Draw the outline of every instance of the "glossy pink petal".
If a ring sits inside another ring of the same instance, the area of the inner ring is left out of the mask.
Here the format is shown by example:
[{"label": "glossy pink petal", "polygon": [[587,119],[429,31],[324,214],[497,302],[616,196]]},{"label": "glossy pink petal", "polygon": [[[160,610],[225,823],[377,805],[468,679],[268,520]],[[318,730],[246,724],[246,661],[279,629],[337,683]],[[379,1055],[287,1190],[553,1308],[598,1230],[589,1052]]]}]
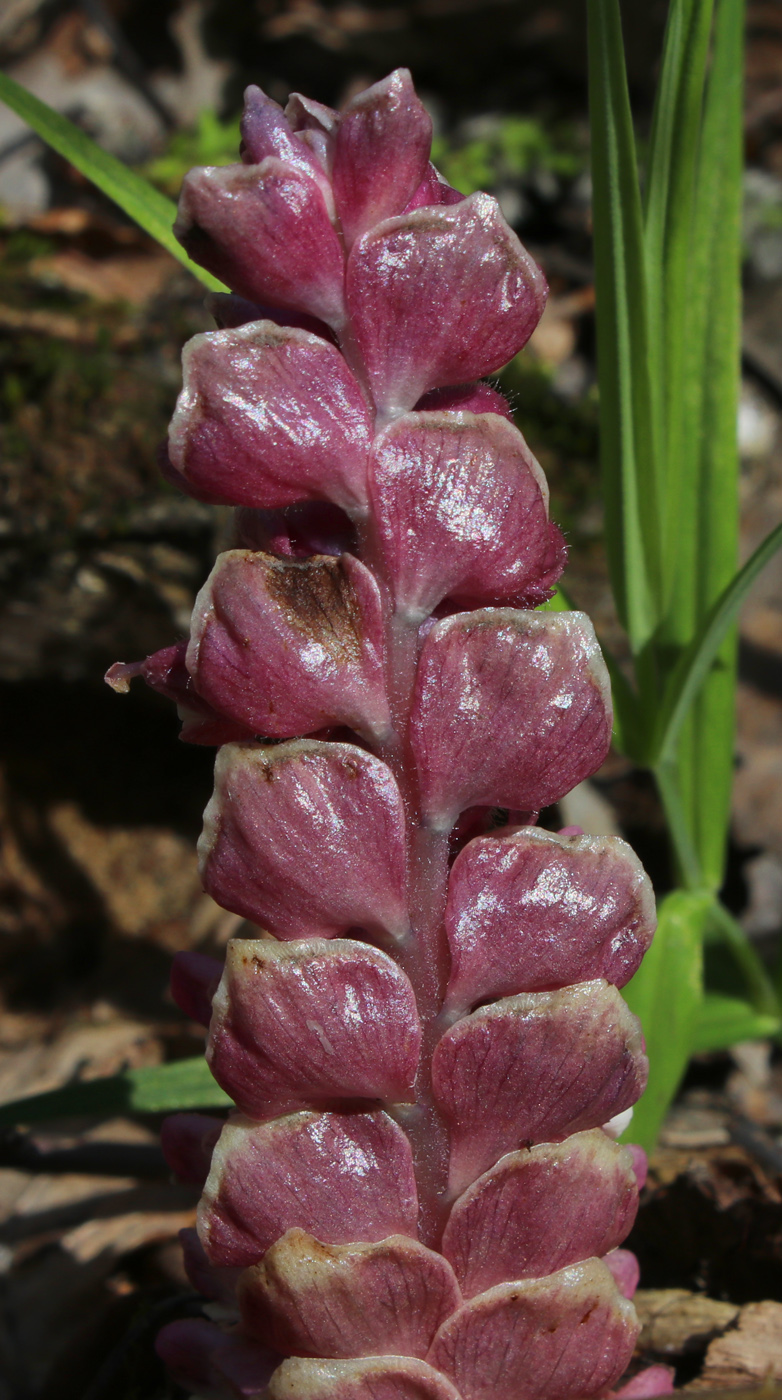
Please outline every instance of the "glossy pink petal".
[{"label": "glossy pink petal", "polygon": [[508,609],[487,609],[442,620],[428,633],[420,657],[411,722],[411,740],[418,769],[424,819],[429,826],[449,829],[464,808],[484,804],[536,811],[555,801],[599,767],[609,750],[612,722],[609,680],[590,620],[583,613],[526,613]]},{"label": "glossy pink petal", "polygon": [[599,1129],[575,1134],[561,1143],[547,1143],[508,1154],[473,1183],[454,1205],[443,1238],[443,1253],[453,1266],[466,1298],[504,1282],[548,1275],[569,1264],[613,1250],[628,1234],[637,1213],[638,1193],[630,1153],[611,1142]]},{"label": "glossy pink petal", "polygon": [[610,1400],[652,1400],[657,1397],[673,1394],[675,1390],[675,1368],[663,1365],[655,1365],[638,1372],[632,1379],[611,1393]]},{"label": "glossy pink petal", "polygon": [[397,69],[386,78],[364,90],[351,100],[343,110],[335,138],[332,179],[338,214],[348,248],[362,234],[383,220],[403,211],[427,172],[432,133],[432,121],[416,93],[408,69]]},{"label": "glossy pink petal", "polygon": [[196,168],[184,177],[174,232],[193,260],[250,301],[311,314],[334,328],[344,321],[343,279],[345,259],[319,184],[309,173],[271,156],[257,165]]},{"label": "glossy pink petal", "polygon": [[458,1307],[462,1300],[452,1269],[441,1255],[406,1237],[394,1236],[375,1244],[325,1245],[301,1230],[290,1231],[271,1247],[260,1264],[244,1273],[238,1290],[243,1323],[251,1335],[284,1354],[332,1358],[343,1358],[386,1355],[424,1357],[441,1323]]},{"label": "glossy pink petal", "polygon": [[598,980],[554,992],[525,994],[489,1005],[458,1022],[442,1037],[435,1050],[432,1069],[434,1093],[451,1126],[451,1189],[459,1193],[503,1154],[528,1144],[559,1140],[581,1130],[596,1127],[637,1100],[645,1087],[647,1066],[639,1024],[614,987]]},{"label": "glossy pink petal", "polygon": [[368,410],[358,385],[335,347],[306,331],[262,321],[193,337],[183,352],[184,384],[169,431],[169,457],[172,476],[191,494],[228,504],[267,508],[284,506],[306,499],[328,499],[349,510],[363,511],[366,499],[366,467],[370,436]]},{"label": "glossy pink petal", "polygon": [[652,886],[633,850],[618,837],[562,837],[535,827],[498,837],[478,837],[464,847],[453,866],[449,881],[446,925],[452,962],[446,1006],[460,1012],[488,998],[567,985],[600,977],[622,987],[636,971],[652,938],[656,921]]},{"label": "glossy pink petal", "polygon": [[160,1131],[161,1146],[167,1165],[180,1180],[202,1186],[206,1180],[210,1170],[213,1151],[223,1129],[223,1120],[208,1115],[182,1112],[171,1115],[163,1120]]},{"label": "glossy pink petal", "polygon": [[531,606],[545,600],[564,565],[564,543],[548,519],[548,489],[541,469],[516,428],[494,413],[431,412],[408,414],[394,422],[375,442],[370,463],[370,495],[397,610],[418,623],[427,617],[444,597],[468,603],[513,603]]},{"label": "glossy pink petal", "polygon": [[448,184],[444,178],[430,161],[420,184],[411,197],[402,213],[409,213],[416,209],[428,205],[451,205],[463,202],[466,196]]},{"label": "glossy pink petal", "polygon": [[367,1098],[411,1102],[420,1049],[420,1026],[414,993],[406,976],[386,954],[350,940],[311,940],[282,945],[269,940],[234,939],[228,943],[225,970],[214,1002],[207,1056],[213,1075],[244,1113],[258,1119],[335,1099]]},{"label": "glossy pink petal", "polygon": [[269,1400],[463,1400],[448,1380],[421,1360],[396,1357],[330,1361],[295,1358],[287,1359],[273,1376],[269,1388]]},{"label": "glossy pink petal", "polygon": [[237,1331],[226,1331],[204,1318],[186,1318],[170,1323],[161,1329],[155,1340],[155,1349],[177,1382],[189,1392],[194,1389],[207,1400],[258,1400],[279,1362],[279,1357]]},{"label": "glossy pink petal", "polygon": [[633,1306],[617,1294],[611,1275],[599,1259],[574,1265],[544,1279],[499,1285],[467,1303],[442,1325],[428,1356],[430,1363],[450,1377],[465,1400],[585,1400],[602,1395],[622,1375],[632,1354],[639,1329]]},{"label": "glossy pink petal", "polygon": [[401,938],[407,930],[404,808],[392,771],[379,759],[350,744],[301,740],[275,746],[225,745],[216,757],[214,794],[204,814],[204,829],[199,844],[200,868],[205,889],[219,903],[284,939],[332,936],[358,925],[381,937]]},{"label": "glossy pink petal", "polygon": [[396,1233],[415,1236],[418,1208],[410,1145],[403,1131],[383,1112],[345,1114],[301,1112],[261,1124],[239,1117],[225,1124],[213,1156],[212,1167],[199,1206],[198,1233],[211,1264],[225,1266],[247,1266],[257,1263],[268,1248],[289,1229],[302,1228],[326,1243],[376,1242]]},{"label": "glossy pink petal", "polygon": [[170,977],[171,994],[177,1006],[190,1018],[200,1024],[208,1027],[212,1012],[212,999],[219,984],[223,971],[223,963],[218,960],[196,952],[183,951],[174,955]]},{"label": "glossy pink petal", "polygon": [[186,664],[199,694],[218,711],[265,736],[286,738],[341,724],[377,741],[388,735],[391,723],[385,683],[382,602],[373,574],[350,554],[337,558],[320,556],[301,563],[247,550],[233,550],[220,555],[194,606]]},{"label": "glossy pink petal", "polygon": [[607,1254],[604,1261],[614,1277],[617,1286],[622,1295],[628,1298],[632,1298],[637,1290],[640,1279],[640,1267],[636,1256],[629,1250],[617,1248]]},{"label": "glossy pink petal", "polygon": [[348,260],[346,288],[348,309],[378,407],[389,418],[412,407],[428,390],[475,380],[500,368],[524,345],[541,316],[546,296],[545,278],[502,217],[495,199],[478,193],[451,207],[425,207],[379,224],[356,243]]},{"label": "glossy pink petal", "polygon": [[324,172],[309,146],[294,133],[281,106],[268,97],[260,87],[251,84],[244,90],[244,105],[241,121],[241,154],[243,162],[248,165],[258,165],[268,157],[274,157],[300,169],[325,185]]},{"label": "glossy pink petal", "polygon": [[514,415],[509,403],[505,396],[492,386],[484,381],[434,390],[425,395],[415,406],[417,412],[455,412],[459,411],[475,414],[495,413],[513,423]]}]

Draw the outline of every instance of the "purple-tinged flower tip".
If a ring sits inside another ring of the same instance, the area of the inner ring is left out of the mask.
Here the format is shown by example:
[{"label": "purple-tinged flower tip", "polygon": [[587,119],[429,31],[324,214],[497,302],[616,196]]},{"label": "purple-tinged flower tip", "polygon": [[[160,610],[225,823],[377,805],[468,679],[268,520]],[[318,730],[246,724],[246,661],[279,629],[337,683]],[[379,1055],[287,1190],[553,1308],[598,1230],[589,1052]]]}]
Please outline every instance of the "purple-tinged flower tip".
[{"label": "purple-tinged flower tip", "polygon": [[631,979],[651,941],[656,921],[652,887],[636,855],[624,841],[615,837],[568,837],[529,827],[509,835],[479,837],[468,843],[456,859],[449,880],[446,926],[451,956],[451,975],[445,1003],[449,1010],[461,1012],[487,998],[565,986],[601,977],[619,987]]},{"label": "purple-tinged flower tip", "polygon": [[430,390],[478,379],[501,368],[526,342],[540,318],[546,299],[545,278],[503,219],[495,199],[479,193],[452,207],[428,207],[382,222],[356,242],[348,260],[346,290],[348,309],[379,411],[388,418],[410,409]]},{"label": "purple-tinged flower tip", "polygon": [[191,951],[182,951],[174,955],[170,976],[170,989],[174,1002],[185,1015],[199,1024],[208,1027],[212,1013],[212,999],[219,984],[223,971],[223,963],[206,955]]},{"label": "purple-tinged flower tip", "polygon": [[594,1259],[568,1267],[548,1278],[502,1284],[469,1301],[442,1325],[429,1354],[428,1361],[452,1380],[464,1400],[566,1400],[577,1395],[585,1400],[604,1394],[622,1375],[632,1354],[639,1329],[633,1306],[618,1295],[611,1274],[599,1260]]},{"label": "purple-tinged flower tip", "polygon": [[464,1295],[469,1298],[503,1282],[551,1274],[566,1266],[614,1250],[630,1231],[637,1211],[638,1195],[629,1152],[611,1143],[599,1129],[576,1134],[561,1143],[547,1143],[510,1153],[476,1180],[454,1204],[443,1237],[443,1253],[453,1266]]},{"label": "purple-tinged flower tip", "polygon": [[565,563],[565,548],[559,531],[548,521],[548,488],[541,469],[516,428],[494,413],[447,412],[410,413],[396,420],[375,440],[370,461],[370,497],[397,611],[413,621],[422,622],[445,597],[470,607],[485,604],[536,605],[547,598]]},{"label": "purple-tinged flower tip", "polygon": [[615,1248],[605,1256],[604,1262],[611,1272],[621,1294],[628,1299],[633,1298],[640,1280],[640,1266],[634,1253],[625,1249]]},{"label": "purple-tinged flower tip", "polygon": [[398,69],[386,78],[358,94],[342,112],[335,136],[332,179],[337,211],[348,249],[366,231],[385,219],[402,212],[421,185],[428,171],[433,123],[416,93],[408,69]]},{"label": "purple-tinged flower tip", "polygon": [[243,725],[220,715],[196,693],[185,663],[187,642],[181,642],[159,651],[141,662],[131,663],[114,662],[103,679],[118,693],[127,693],[131,680],[139,676],[153,689],[176,704],[179,717],[182,722],[181,739],[186,742],[205,745],[216,745],[253,738],[254,733]]},{"label": "purple-tinged flower tip", "polygon": [[182,489],[201,499],[251,507],[278,508],[306,499],[330,500],[346,510],[361,513],[365,510],[367,461],[370,442],[370,418],[362,392],[335,346],[305,331],[265,321],[193,337],[183,352],[183,384],[169,433],[170,468]]},{"label": "purple-tinged flower tip", "polygon": [[344,255],[331,221],[322,186],[312,174],[272,156],[255,165],[199,168],[188,172],[183,183],[174,233],[193,260],[223,281],[229,289],[252,302],[313,315],[334,329],[344,323]]},{"label": "purple-tinged flower tip", "polygon": [[291,944],[239,939],[229,941],[223,978],[215,995],[207,1057],[212,1073],[245,1115],[260,1119],[335,1100],[378,1099],[396,1102],[414,1102],[413,1087],[418,1066],[421,1032],[415,997],[407,977],[386,954],[351,940],[308,940]]},{"label": "purple-tinged flower tip", "polygon": [[238,1318],[236,1291],[242,1270],[233,1268],[221,1268],[213,1266],[209,1261],[199,1239],[195,1228],[186,1228],[179,1231],[179,1239],[183,1253],[183,1262],[186,1275],[192,1286],[206,1298],[219,1303]]},{"label": "purple-tinged flower tip", "polygon": [[609,1400],[653,1400],[657,1397],[673,1394],[675,1390],[675,1369],[661,1364],[648,1367],[638,1373],[628,1382],[610,1393]]},{"label": "purple-tinged flower tip", "polygon": [[226,1331],[204,1318],[188,1318],[169,1323],[158,1333],[155,1343],[156,1352],[177,1382],[187,1391],[197,1390],[198,1395],[206,1400],[257,1400],[266,1393],[266,1386],[281,1358],[239,1332]]},{"label": "purple-tinged flower tip", "polygon": [[291,1228],[304,1229],[326,1244],[346,1244],[356,1240],[374,1243],[396,1234],[416,1235],[418,1204],[410,1144],[402,1129],[382,1111],[349,1114],[301,1112],[261,1124],[237,1117],[225,1124],[212,1158],[212,1166],[198,1210],[198,1234],[212,1265],[246,1267],[258,1263],[267,1249]]},{"label": "purple-tinged flower tip", "polygon": [[161,1126],[161,1146],[166,1162],[176,1177],[182,1181],[202,1186],[209,1174],[213,1151],[223,1128],[223,1121],[207,1115],[192,1113],[180,1113],[166,1117]]},{"label": "purple-tinged flower tip", "polygon": [[244,91],[244,106],[240,124],[241,134],[240,152],[242,160],[246,165],[258,166],[269,156],[300,169],[320,181],[324,175],[323,168],[310,147],[294,132],[282,107],[266,95],[261,88],[250,84]]},{"label": "purple-tinged flower tip", "polygon": [[317,1360],[294,1357],[285,1361],[272,1377],[269,1388],[269,1400],[463,1400],[455,1388],[445,1377],[421,1360],[410,1358],[392,1356],[349,1360]]},{"label": "purple-tinged flower tip", "polygon": [[237,547],[263,551],[283,558],[302,559],[316,554],[337,556],[348,552],[356,554],[355,530],[348,516],[338,507],[327,502],[313,501],[274,510],[257,510],[242,507],[236,511],[235,526]]},{"label": "purple-tinged flower tip", "polygon": [[299,134],[314,133],[329,137],[334,133],[340,120],[340,113],[334,109],[298,93],[291,93],[284,111],[292,131]]},{"label": "purple-tinged flower tip", "polygon": [[235,550],[221,555],[195,603],[186,663],[197,691],[215,710],[268,737],[288,738],[335,726],[351,727],[370,741],[383,741],[391,726],[385,678],[383,612],[379,589],[372,573],[351,555],[318,557],[305,561],[282,560],[263,553]]},{"label": "purple-tinged flower tip", "polygon": [[204,815],[204,830],[198,847],[203,885],[217,902],[284,939],[333,936],[359,926],[382,940],[404,938],[408,928],[405,863],[406,853],[404,811],[401,796],[390,769],[381,760],[350,744],[304,740],[267,747],[225,745],[218,755],[215,771],[215,791]]},{"label": "purple-tinged flower tip", "polygon": [[434,1094],[451,1127],[451,1190],[460,1193],[503,1154],[524,1145],[557,1140],[583,1130],[598,1127],[615,1113],[636,1102],[645,1087],[647,1069],[639,1023],[614,988],[599,980],[552,992],[522,994],[485,1006],[457,1023],[441,1038],[434,1052],[432,1067]]},{"label": "purple-tinged flower tip", "polygon": [[415,406],[415,412],[464,412],[474,414],[494,413],[514,423],[514,416],[510,404],[503,394],[491,385],[483,381],[429,391]]},{"label": "purple-tinged flower tip", "polygon": [[498,805],[536,811],[557,800],[601,765],[610,747],[612,720],[609,680],[590,620],[582,613],[542,613],[487,609],[448,618],[436,624],[426,637],[419,662],[411,723],[411,740],[418,768],[424,819],[431,827],[450,829],[459,812],[473,805]]},{"label": "purple-tinged flower tip", "polygon": [[239,1284],[239,1301],[243,1323],[250,1335],[283,1354],[340,1359],[389,1355],[424,1358],[440,1325],[463,1301],[453,1271],[443,1256],[400,1234],[373,1244],[325,1245],[302,1230],[291,1230],[268,1250],[260,1264],[244,1273]]},{"label": "purple-tinged flower tip", "polygon": [[466,196],[448,184],[430,161],[426,172],[420,184],[413,194],[408,204],[402,212],[406,214],[421,207],[429,205],[451,205],[463,202]]}]

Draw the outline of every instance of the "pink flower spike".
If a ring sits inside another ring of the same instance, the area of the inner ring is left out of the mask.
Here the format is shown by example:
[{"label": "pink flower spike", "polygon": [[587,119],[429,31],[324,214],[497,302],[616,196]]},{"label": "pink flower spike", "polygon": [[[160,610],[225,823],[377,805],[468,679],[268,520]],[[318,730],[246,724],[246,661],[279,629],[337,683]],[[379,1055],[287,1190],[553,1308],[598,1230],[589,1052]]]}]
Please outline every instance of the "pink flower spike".
[{"label": "pink flower spike", "polygon": [[270,156],[257,165],[195,168],[184,177],[174,232],[193,260],[226,283],[228,288],[251,301],[313,315],[334,329],[343,325],[345,313],[343,294],[344,258],[320,185],[311,175],[289,163]]},{"label": "pink flower spike", "polygon": [[398,419],[375,441],[370,462],[370,496],[397,610],[410,620],[424,621],[445,596],[469,606],[490,603],[536,604],[545,600],[564,566],[565,552],[561,535],[548,521],[548,489],[541,469],[516,428],[494,413],[429,412],[408,414]]},{"label": "pink flower spike", "polygon": [[503,836],[475,837],[460,853],[450,873],[446,925],[452,962],[446,1005],[451,1012],[461,1012],[489,998],[558,987],[600,978],[622,987],[632,977],[651,941],[656,921],[652,886],[630,845],[615,837],[564,837],[534,827]]},{"label": "pink flower spike", "polygon": [[639,1024],[616,990],[604,982],[593,981],[554,992],[525,994],[483,1007],[448,1030],[435,1048],[432,1066],[434,1095],[451,1125],[450,1188],[457,1195],[504,1154],[523,1145],[557,1140],[598,1125],[637,1100],[645,1087],[647,1067]]},{"label": "pink flower spike", "polygon": [[371,572],[353,556],[319,557],[300,563],[242,549],[222,553],[194,605],[187,665],[197,691],[214,709],[264,736],[288,738],[335,725],[349,726],[373,742],[388,736],[391,722],[385,686],[382,605],[378,586]]},{"label": "pink flower spike", "polygon": [[312,1360],[295,1357],[285,1361],[272,1377],[268,1392],[269,1400],[463,1400],[447,1379],[422,1361],[400,1357],[358,1359],[347,1361]]},{"label": "pink flower spike", "polygon": [[432,134],[432,121],[416,94],[408,69],[398,69],[386,78],[358,94],[343,110],[335,138],[332,177],[337,209],[347,246],[351,247],[355,239],[386,218],[401,213],[423,180],[428,168]]},{"label": "pink flower spike", "polygon": [[344,1358],[388,1355],[424,1358],[441,1323],[460,1305],[462,1298],[452,1270],[442,1256],[399,1234],[375,1244],[324,1245],[302,1230],[291,1230],[269,1249],[260,1264],[243,1274],[238,1291],[243,1323],[250,1335],[285,1354],[331,1358]]},{"label": "pink flower spike", "polygon": [[284,939],[334,936],[359,925],[380,939],[401,939],[407,934],[404,809],[399,791],[389,768],[377,758],[350,744],[303,740],[273,746],[225,745],[218,754],[215,770],[215,792],[204,814],[204,829],[199,844],[200,869],[205,889],[217,902]]},{"label": "pink flower spike", "polygon": [[174,480],[193,495],[230,504],[266,508],[286,506],[305,499],[329,500],[360,515],[366,507],[366,467],[370,438],[370,418],[361,390],[335,347],[309,332],[264,321],[193,337],[183,351],[183,385],[169,432],[169,461]]},{"label": "pink flower spike", "polygon": [[618,1295],[610,1273],[599,1260],[593,1259],[567,1268],[544,1279],[503,1284],[471,1300],[442,1325],[427,1359],[453,1381],[464,1400],[568,1400],[575,1396],[588,1400],[601,1395],[621,1376],[630,1359],[639,1329],[633,1306]]},{"label": "pink flower spike", "polygon": [[219,984],[223,971],[223,964],[218,960],[196,952],[183,951],[174,955],[170,977],[170,989],[174,1002],[189,1018],[200,1024],[208,1027],[212,1012],[212,999]]},{"label": "pink flower spike", "polygon": [[638,1195],[630,1154],[609,1141],[599,1129],[575,1134],[562,1143],[548,1143],[508,1154],[475,1181],[455,1203],[443,1236],[443,1253],[453,1266],[464,1295],[469,1298],[505,1281],[546,1276],[572,1263],[613,1250],[628,1234],[637,1213]]},{"label": "pink flower spike", "polygon": [[383,1112],[346,1114],[302,1112],[260,1124],[237,1116],[225,1125],[213,1155],[212,1166],[199,1207],[197,1231],[212,1265],[245,1267],[258,1263],[265,1251],[290,1228],[304,1229],[325,1243],[342,1244],[357,1240],[374,1243],[394,1234],[416,1235],[418,1205],[410,1146],[404,1132]]},{"label": "pink flower spike", "polygon": [[205,1318],[186,1318],[171,1323],[160,1329],[155,1342],[156,1351],[176,1380],[188,1391],[196,1388],[198,1395],[206,1400],[258,1400],[266,1391],[266,1386],[280,1358],[239,1333],[227,1332]]},{"label": "pink flower spike", "polygon": [[494,198],[477,193],[452,207],[425,207],[377,225],[354,245],[347,264],[346,297],[358,344],[366,364],[373,394],[381,414],[390,419],[411,408],[429,390],[474,380],[500,369],[527,341],[542,313],[546,297],[545,279],[505,221]]},{"label": "pink flower spike", "polygon": [[675,1393],[675,1368],[663,1365],[653,1365],[636,1374],[632,1379],[610,1394],[609,1400],[655,1400],[653,1399]]},{"label": "pink flower spike", "polygon": [[310,940],[285,945],[265,940],[234,939],[228,943],[225,969],[214,1003],[207,1056],[213,1075],[244,1114],[259,1119],[337,1099],[378,1099],[411,1103],[420,1050],[420,1026],[414,993],[406,976],[386,954],[357,942]]},{"label": "pink flower spike", "polygon": [[617,1287],[624,1297],[632,1298],[637,1290],[640,1279],[640,1267],[636,1256],[630,1250],[616,1248],[605,1255],[604,1261],[614,1277]]},{"label": "pink flower spike", "polygon": [[528,613],[507,609],[487,609],[444,619],[428,633],[420,656],[411,723],[411,741],[418,768],[424,821],[431,827],[450,830],[461,810],[476,805],[500,805],[534,812],[557,800],[601,765],[610,746],[612,719],[609,680],[590,620],[583,613]]}]

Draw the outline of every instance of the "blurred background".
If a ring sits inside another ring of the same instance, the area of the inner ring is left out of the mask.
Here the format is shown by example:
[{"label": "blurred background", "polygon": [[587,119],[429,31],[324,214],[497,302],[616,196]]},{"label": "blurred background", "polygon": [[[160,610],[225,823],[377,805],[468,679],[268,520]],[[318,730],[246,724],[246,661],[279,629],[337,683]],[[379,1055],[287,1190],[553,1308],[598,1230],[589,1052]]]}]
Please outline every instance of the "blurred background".
[{"label": "blurred background", "polygon": [[[193,850],[211,785],[212,751],[180,745],[172,709],[141,686],[118,698],[101,681],[113,660],[133,661],[185,635],[195,594],[228,534],[222,511],[184,499],[159,481],[154,460],[178,391],[182,342],[211,324],[193,279],[0,105],[0,1102],[88,1078],[199,1053],[201,1034],[178,1014],[166,993],[170,954],[186,947],[217,955],[238,924],[199,890]],[[552,299],[530,345],[502,375],[521,427],[551,480],[553,512],[570,540],[569,591],[621,654],[604,561],[597,453],[584,0],[571,0],[0,0],[0,66],[175,198],[186,168],[235,159],[242,88],[252,80],[281,102],[295,89],[335,106],[400,64],[409,66],[435,123],[435,162],[460,190],[489,189],[548,275]],[[175,1235],[193,1217],[193,1192],[170,1185],[157,1153],[155,1121],[113,1119],[0,1138],[0,1400],[173,1396],[152,1360],[149,1339],[165,1315],[188,1306]],[[782,1299],[782,1075],[768,1045],[696,1064],[668,1125],[636,1240],[652,1288],[708,1289],[729,1310],[669,1336],[651,1302],[646,1335],[654,1353],[679,1360],[685,1380],[749,1298]],[[746,107],[744,384],[739,426],[742,455],[742,550],[748,554],[782,515],[782,3],[749,4]],[[782,925],[782,555],[763,575],[743,616],[733,845],[727,902],[771,959]],[[650,783],[617,757],[546,820],[627,835],[663,891],[669,878],[660,816]],[[639,141],[646,140],[666,4],[626,5],[626,42]]]}]

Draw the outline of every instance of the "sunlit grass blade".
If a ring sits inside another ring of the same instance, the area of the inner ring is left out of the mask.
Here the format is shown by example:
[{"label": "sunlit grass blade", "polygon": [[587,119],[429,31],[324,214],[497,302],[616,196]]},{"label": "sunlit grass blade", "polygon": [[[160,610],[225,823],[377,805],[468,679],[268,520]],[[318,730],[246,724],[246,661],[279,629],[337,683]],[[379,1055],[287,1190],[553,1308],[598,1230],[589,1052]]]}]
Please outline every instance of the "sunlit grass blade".
[{"label": "sunlit grass blade", "polygon": [[598,367],[600,394],[600,440],[606,516],[605,535],[613,590],[620,618],[628,631],[634,653],[640,652],[653,634],[656,622],[653,603],[659,576],[659,504],[657,500],[655,462],[657,427],[653,410],[649,355],[648,308],[642,216],[634,138],[625,71],[618,0],[588,0],[589,72]]},{"label": "sunlit grass blade", "polygon": [[765,539],[715,602],[699,634],[681,658],[671,676],[664,701],[660,733],[655,749],[656,762],[668,762],[674,757],[682,725],[706,678],[724,640],[735,621],[739,611],[755,580],[782,544],[782,523]]},{"label": "sunlit grass blade", "polygon": [[10,107],[50,146],[72,164],[208,288],[212,290],[225,290],[221,283],[190,259],[172,232],[177,207],[162,193],[99,146],[84,132],[67,118],[55,111],[5,74],[0,73],[0,99]]},{"label": "sunlit grass blade", "polygon": [[72,1084],[65,1087],[0,1105],[0,1129],[67,1117],[88,1116],[101,1117],[117,1113],[157,1113],[188,1109],[226,1107],[231,1101],[214,1081],[204,1058],[200,1056],[160,1066],[126,1071],[119,1075]]},{"label": "sunlit grass blade", "polygon": [[719,993],[707,992],[702,1001],[695,1027],[692,1048],[694,1054],[708,1053],[727,1048],[742,1041],[774,1037],[780,1033],[780,1019],[771,1015],[760,1015],[750,1003],[739,998]]},{"label": "sunlit grass blade", "polygon": [[712,902],[708,894],[675,890],[660,903],[657,933],[641,967],[623,993],[633,1012],[640,1017],[646,1038],[650,1067],[648,1087],[636,1108],[628,1137],[648,1149],[654,1145],[662,1120],[680,1082],[691,1052],[693,1029],[697,1022],[702,996],[702,948],[704,931]]}]

